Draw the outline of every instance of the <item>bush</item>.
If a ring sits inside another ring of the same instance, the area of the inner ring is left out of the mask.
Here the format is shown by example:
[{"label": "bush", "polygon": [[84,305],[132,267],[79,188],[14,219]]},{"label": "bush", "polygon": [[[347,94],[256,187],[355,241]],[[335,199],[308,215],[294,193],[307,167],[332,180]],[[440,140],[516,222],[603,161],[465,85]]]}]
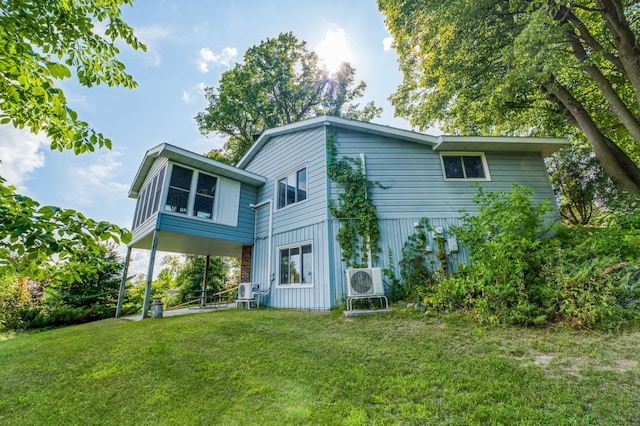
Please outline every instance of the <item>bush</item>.
[{"label": "bush", "polygon": [[514,185],[510,193],[488,193],[479,188],[474,201],[480,205],[477,215],[464,214],[462,225],[452,230],[461,242],[470,248],[471,265],[461,268],[459,273],[436,283],[424,299],[426,304],[438,309],[447,310],[468,309],[480,322],[537,325],[553,322],[567,324],[576,328],[595,328],[608,329],[620,327],[628,320],[637,319],[640,307],[640,215],[633,215],[622,218],[606,228],[567,227],[552,229],[544,226],[544,216],[551,210],[547,203],[534,205],[531,201],[531,189]]}]

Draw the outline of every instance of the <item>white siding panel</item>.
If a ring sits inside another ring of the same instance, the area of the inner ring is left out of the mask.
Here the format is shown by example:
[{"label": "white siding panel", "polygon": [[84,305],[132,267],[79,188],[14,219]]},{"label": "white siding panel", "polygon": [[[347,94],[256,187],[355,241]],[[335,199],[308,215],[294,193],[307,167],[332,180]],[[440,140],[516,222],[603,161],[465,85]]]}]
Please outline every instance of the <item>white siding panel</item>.
[{"label": "white siding panel", "polygon": [[240,196],[240,190],[241,184],[237,181],[222,177],[218,177],[219,180],[217,201],[216,222],[222,224],[235,227],[238,223],[238,216]]}]

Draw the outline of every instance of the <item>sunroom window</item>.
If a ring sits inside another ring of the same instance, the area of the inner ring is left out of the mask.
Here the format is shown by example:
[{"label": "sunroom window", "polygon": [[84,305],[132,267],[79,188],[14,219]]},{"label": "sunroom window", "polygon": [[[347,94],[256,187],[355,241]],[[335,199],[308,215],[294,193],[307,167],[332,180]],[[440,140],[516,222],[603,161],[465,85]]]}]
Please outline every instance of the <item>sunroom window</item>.
[{"label": "sunroom window", "polygon": [[483,153],[449,153],[441,155],[442,164],[446,180],[490,180],[485,158]]},{"label": "sunroom window", "polygon": [[279,248],[279,264],[280,274],[279,285],[310,285],[313,283],[312,244],[307,244],[293,245]]},{"label": "sunroom window", "polygon": [[213,217],[214,198],[217,180],[214,176],[207,175],[203,173],[199,173],[194,206],[194,216],[210,219]]},{"label": "sunroom window", "polygon": [[163,167],[155,176],[151,178],[147,184],[143,187],[138,196],[136,208],[134,215],[133,229],[137,228],[137,226],[145,222],[152,215],[158,211],[164,178],[165,169]]},{"label": "sunroom window", "polygon": [[188,210],[188,203],[193,171],[179,166],[173,165],[165,209],[169,211],[183,214],[187,214]]},{"label": "sunroom window", "polygon": [[214,206],[217,178],[214,176],[175,165],[172,165],[172,172],[164,210],[171,212],[194,216],[206,219],[212,219]]},{"label": "sunroom window", "polygon": [[293,173],[281,178],[277,182],[277,205],[278,209],[282,208],[307,199],[307,168],[302,168]]}]

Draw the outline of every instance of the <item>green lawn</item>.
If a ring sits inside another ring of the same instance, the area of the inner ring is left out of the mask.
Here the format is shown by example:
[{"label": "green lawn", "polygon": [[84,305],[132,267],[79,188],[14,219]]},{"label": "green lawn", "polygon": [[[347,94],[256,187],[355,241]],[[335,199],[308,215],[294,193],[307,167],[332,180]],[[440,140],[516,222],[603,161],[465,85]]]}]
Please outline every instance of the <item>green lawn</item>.
[{"label": "green lawn", "polygon": [[338,313],[317,313],[261,309],[248,311],[231,310],[135,322],[114,319],[16,337],[0,342],[0,425],[164,424],[169,425],[198,424],[381,424],[640,424],[640,331],[612,334],[573,331],[560,328],[534,329],[482,327],[458,318],[419,316],[398,311],[387,314],[346,318]]}]

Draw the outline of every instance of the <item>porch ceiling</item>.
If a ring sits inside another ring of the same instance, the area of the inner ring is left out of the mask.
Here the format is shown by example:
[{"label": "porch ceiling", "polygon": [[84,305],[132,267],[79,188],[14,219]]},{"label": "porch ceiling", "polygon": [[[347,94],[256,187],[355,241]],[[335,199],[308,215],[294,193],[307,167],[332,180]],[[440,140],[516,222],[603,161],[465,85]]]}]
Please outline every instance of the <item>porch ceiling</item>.
[{"label": "porch ceiling", "polygon": [[[241,258],[243,243],[235,241],[196,236],[168,231],[159,231],[158,245],[156,250],[160,251],[187,254],[222,256]],[[151,250],[153,239],[153,231],[134,239],[134,242],[129,245],[131,248]]]}]

